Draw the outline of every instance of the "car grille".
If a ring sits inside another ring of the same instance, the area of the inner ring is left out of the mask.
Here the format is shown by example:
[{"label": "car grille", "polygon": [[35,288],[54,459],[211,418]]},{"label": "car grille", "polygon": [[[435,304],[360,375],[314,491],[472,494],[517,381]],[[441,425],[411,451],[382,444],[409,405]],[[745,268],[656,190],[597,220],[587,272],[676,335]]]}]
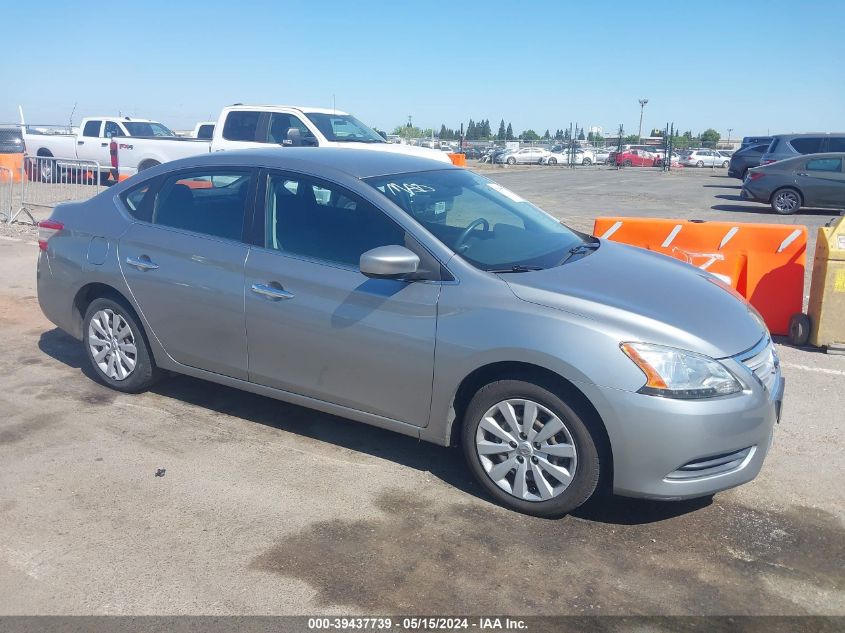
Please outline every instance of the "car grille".
[{"label": "car grille", "polygon": [[748,355],[741,359],[741,362],[752,371],[755,376],[770,394],[776,385],[779,364],[779,360],[771,339],[767,338],[750,351]]},{"label": "car grille", "polygon": [[688,480],[724,474],[740,468],[756,448],[752,446],[736,451],[703,457],[689,462],[666,476],[666,480]]}]

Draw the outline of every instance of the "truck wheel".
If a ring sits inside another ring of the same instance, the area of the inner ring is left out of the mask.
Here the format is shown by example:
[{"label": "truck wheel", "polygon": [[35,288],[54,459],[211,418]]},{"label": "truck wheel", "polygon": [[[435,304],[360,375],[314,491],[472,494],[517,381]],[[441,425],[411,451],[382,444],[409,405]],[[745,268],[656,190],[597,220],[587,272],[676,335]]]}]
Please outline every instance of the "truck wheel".
[{"label": "truck wheel", "polygon": [[810,329],[811,325],[809,317],[805,314],[801,313],[796,313],[790,318],[789,327],[789,340],[792,345],[797,346],[802,346],[806,345],[809,339]]}]

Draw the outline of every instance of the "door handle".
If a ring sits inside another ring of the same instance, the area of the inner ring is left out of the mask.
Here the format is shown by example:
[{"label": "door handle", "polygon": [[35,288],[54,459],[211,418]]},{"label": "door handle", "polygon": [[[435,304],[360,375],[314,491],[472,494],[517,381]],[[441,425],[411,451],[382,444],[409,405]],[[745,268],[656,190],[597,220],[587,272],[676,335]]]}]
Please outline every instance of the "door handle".
[{"label": "door handle", "polygon": [[803,177],[808,177],[808,174],[803,172],[799,172],[795,175]]},{"label": "door handle", "polygon": [[265,284],[252,284],[251,289],[254,293],[261,295],[271,300],[292,299],[295,295],[281,288],[279,288]]},{"label": "door handle", "polygon": [[109,144],[107,143],[101,143],[101,147],[108,147]]},{"label": "door handle", "polygon": [[159,266],[150,261],[148,258],[137,258],[127,257],[125,261],[129,265],[134,267],[142,271],[155,270],[159,268]]},{"label": "door handle", "polygon": [[85,142],[83,141],[77,141],[77,144],[80,145],[84,145]]}]

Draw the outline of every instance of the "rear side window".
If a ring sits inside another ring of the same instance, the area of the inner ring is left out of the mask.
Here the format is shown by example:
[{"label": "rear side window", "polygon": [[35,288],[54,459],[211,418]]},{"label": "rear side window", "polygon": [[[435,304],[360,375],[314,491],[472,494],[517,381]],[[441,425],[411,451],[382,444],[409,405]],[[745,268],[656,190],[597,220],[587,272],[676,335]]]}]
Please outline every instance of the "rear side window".
[{"label": "rear side window", "polygon": [[214,124],[207,124],[205,125],[201,125],[197,133],[197,138],[199,139],[208,140],[212,139],[214,127]]},{"label": "rear side window", "polygon": [[828,139],[828,146],[826,151],[833,152],[845,152],[845,137],[832,137]]},{"label": "rear side window", "polygon": [[820,159],[807,160],[806,169],[808,171],[840,172],[842,167],[842,158],[822,158]]},{"label": "rear side window", "polygon": [[103,122],[99,120],[89,120],[85,125],[83,129],[83,137],[99,137],[101,124]]},{"label": "rear side window", "polygon": [[155,197],[153,184],[149,181],[126,192],[122,196],[123,202],[130,214],[136,219],[147,222],[151,222],[153,205]]},{"label": "rear side window", "polygon": [[794,139],[789,143],[796,151],[802,154],[806,154],[819,153],[821,150],[822,141],[823,139],[819,137],[810,137],[806,138],[800,138]]},{"label": "rear side window", "polygon": [[256,111],[233,111],[228,114],[225,121],[223,131],[223,138],[227,140],[238,141],[257,141],[257,130],[261,113]]},{"label": "rear side window", "polygon": [[754,152],[764,153],[770,145],[766,144],[762,144],[760,145],[756,145],[751,147],[749,151]]},{"label": "rear side window", "polygon": [[250,172],[245,170],[222,169],[212,171],[175,175],[166,179],[155,200],[152,211],[152,223],[222,238],[241,241],[245,215],[252,180]]}]

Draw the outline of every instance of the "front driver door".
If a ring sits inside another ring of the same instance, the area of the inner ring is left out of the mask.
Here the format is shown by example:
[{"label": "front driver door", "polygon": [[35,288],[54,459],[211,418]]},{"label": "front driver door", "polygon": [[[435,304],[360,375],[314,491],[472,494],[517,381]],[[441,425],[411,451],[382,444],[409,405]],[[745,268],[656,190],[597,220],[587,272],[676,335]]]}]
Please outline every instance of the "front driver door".
[{"label": "front driver door", "polygon": [[[255,225],[265,224],[248,256],[245,278],[246,326],[249,350],[249,380],[260,384],[418,426],[427,425],[430,408],[438,299],[440,291],[439,268],[405,232],[377,207],[337,185],[296,174],[264,172],[258,198],[264,201],[264,213],[257,209]],[[367,278],[357,269],[361,253],[388,244],[407,245],[422,255],[423,267],[419,275],[430,279],[411,281]]]},{"label": "front driver door", "polygon": [[131,292],[152,333],[175,361],[185,365],[241,379],[247,379],[247,360],[243,302],[244,265],[249,248],[243,241],[244,221],[251,213],[255,179],[252,171],[232,168],[184,171],[163,179],[159,190],[144,191],[146,183],[124,197],[125,204],[138,221],[121,237],[118,254],[121,268]]}]

